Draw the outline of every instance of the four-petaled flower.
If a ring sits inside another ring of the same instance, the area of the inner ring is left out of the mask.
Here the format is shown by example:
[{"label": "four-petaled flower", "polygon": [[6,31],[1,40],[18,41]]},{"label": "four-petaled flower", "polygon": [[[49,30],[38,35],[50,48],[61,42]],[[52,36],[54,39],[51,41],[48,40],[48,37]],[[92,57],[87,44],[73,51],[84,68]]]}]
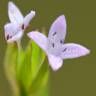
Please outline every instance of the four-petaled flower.
[{"label": "four-petaled flower", "polygon": [[64,44],[64,40],[66,35],[66,22],[65,17],[66,16],[62,15],[56,19],[53,23],[49,31],[48,38],[44,35],[42,33],[35,31],[33,31],[29,33],[28,32],[28,36],[33,40],[44,50],[48,57],[49,63],[53,70],[55,71],[59,69],[62,65],[63,63],[63,59],[71,58],[75,58],[89,54],[90,50],[89,52],[89,49],[88,49],[83,46],[79,44],[71,43]]},{"label": "four-petaled flower", "polygon": [[6,23],[4,27],[5,33],[5,39],[6,39],[8,43],[16,41],[19,41],[22,37],[25,29],[28,27],[31,20],[35,15],[35,11],[32,11],[29,13],[24,17],[17,6],[12,2],[9,2],[8,5],[8,14],[10,21],[11,22],[7,24]]}]

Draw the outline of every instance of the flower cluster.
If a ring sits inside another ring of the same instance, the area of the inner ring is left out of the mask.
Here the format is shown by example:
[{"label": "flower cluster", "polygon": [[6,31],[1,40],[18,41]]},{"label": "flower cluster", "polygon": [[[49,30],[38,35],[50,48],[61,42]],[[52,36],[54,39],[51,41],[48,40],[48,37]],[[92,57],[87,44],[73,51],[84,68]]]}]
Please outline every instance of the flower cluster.
[{"label": "flower cluster", "polygon": [[[50,28],[49,32],[48,37],[47,37],[40,32],[34,31],[32,31],[28,33],[28,37],[32,40],[42,49],[43,49],[46,54],[48,58],[49,64],[54,71],[58,70],[62,65],[63,63],[63,59],[78,58],[76,57],[84,56],[90,53],[89,49],[88,49],[83,46],[79,44],[71,43],[67,43],[65,44],[64,42],[66,34],[66,26],[67,28],[66,20],[64,15],[62,15],[58,17],[53,23]],[[10,21],[10,23],[9,23],[4,26],[5,34],[5,38],[8,43],[17,42],[17,43],[21,40],[24,33],[24,32],[29,25],[30,21],[32,20],[35,15],[35,11],[32,11],[29,13],[24,17],[18,8],[14,3],[10,2],[8,4],[8,13]]]}]

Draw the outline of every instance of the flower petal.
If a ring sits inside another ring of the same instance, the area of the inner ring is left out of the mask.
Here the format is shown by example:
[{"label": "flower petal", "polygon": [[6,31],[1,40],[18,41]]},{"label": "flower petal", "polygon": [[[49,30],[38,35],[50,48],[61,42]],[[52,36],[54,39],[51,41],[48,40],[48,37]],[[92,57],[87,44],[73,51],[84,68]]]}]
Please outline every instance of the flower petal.
[{"label": "flower petal", "polygon": [[60,40],[63,40],[64,41],[66,34],[66,20],[64,15],[59,16],[56,20],[55,20],[51,26],[51,27],[49,31],[48,39],[54,42],[60,42]]},{"label": "flower petal", "polygon": [[82,56],[84,56],[90,53],[90,50],[81,45],[73,43],[68,43],[70,44],[64,44],[63,49],[61,54],[61,58],[65,59],[76,58]]},{"label": "flower petal", "polygon": [[31,11],[30,13],[25,16],[24,21],[24,29],[28,27],[31,20],[32,20],[36,13],[34,12],[36,11]]},{"label": "flower petal", "polygon": [[12,42],[16,41],[20,39],[21,39],[22,35],[23,35],[23,31],[20,29],[19,25],[15,23],[16,24],[12,23],[9,23],[4,26],[5,34],[5,38],[9,44],[9,42]]},{"label": "flower petal", "polygon": [[24,19],[22,14],[19,9],[14,3],[10,1],[8,4],[8,13],[10,21],[14,23],[19,23],[19,24],[23,23],[23,21]]},{"label": "flower petal", "polygon": [[59,57],[53,56],[55,55],[48,54],[48,57],[49,63],[51,67],[54,71],[57,71],[60,67],[61,69],[61,67],[63,64],[63,60]]},{"label": "flower petal", "polygon": [[22,40],[21,39],[21,38],[23,35],[23,31],[19,31],[18,34],[14,35],[13,37],[6,41],[9,43],[16,41]]},{"label": "flower petal", "polygon": [[35,41],[46,53],[47,47],[47,37],[41,33],[36,31],[33,31],[28,33],[28,37]]}]

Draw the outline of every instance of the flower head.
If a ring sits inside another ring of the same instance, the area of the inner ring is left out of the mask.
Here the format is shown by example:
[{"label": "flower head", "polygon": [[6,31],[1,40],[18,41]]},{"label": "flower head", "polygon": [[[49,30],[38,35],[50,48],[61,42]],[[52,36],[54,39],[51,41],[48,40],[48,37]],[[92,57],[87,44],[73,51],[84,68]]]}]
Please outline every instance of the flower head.
[{"label": "flower head", "polygon": [[[11,22],[7,24],[6,23],[4,27],[5,33],[5,38],[7,41],[8,42],[12,42],[20,40],[22,38],[24,31],[29,25],[30,22],[35,15],[35,11],[32,11],[29,13],[24,17],[19,9],[13,2],[9,2],[8,5],[8,14],[10,21]],[[13,39],[14,38],[16,39]]]},{"label": "flower head", "polygon": [[62,65],[63,63],[63,59],[68,59],[75,58],[89,54],[90,50],[89,52],[89,49],[88,49],[83,46],[79,44],[71,43],[64,44],[64,40],[66,35],[66,20],[64,15],[62,15],[58,17],[53,23],[49,31],[48,37],[47,37],[41,33],[36,31],[31,31],[33,32],[28,33],[29,38],[31,38],[33,40],[44,50],[48,57],[49,63],[53,70],[55,71],[59,69]]}]

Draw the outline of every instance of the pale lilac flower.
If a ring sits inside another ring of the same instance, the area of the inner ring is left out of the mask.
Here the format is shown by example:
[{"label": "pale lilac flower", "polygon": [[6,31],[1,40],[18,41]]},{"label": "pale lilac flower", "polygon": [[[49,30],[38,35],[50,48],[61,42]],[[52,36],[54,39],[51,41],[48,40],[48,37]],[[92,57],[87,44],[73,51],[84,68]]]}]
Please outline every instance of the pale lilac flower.
[{"label": "pale lilac flower", "polygon": [[64,42],[66,34],[66,23],[65,16],[63,15],[59,17],[58,17],[53,23],[49,31],[48,38],[46,36],[39,32],[35,31],[28,33],[28,36],[33,40],[44,50],[48,57],[49,63],[53,70],[55,71],[59,69],[62,65],[63,63],[63,59],[68,59],[75,58],[89,54],[90,51],[88,51],[90,50],[81,45],[73,43],[70,43],[64,44]]},{"label": "pale lilac flower", "polygon": [[35,15],[35,11],[32,11],[29,13],[24,17],[17,6],[12,2],[10,1],[8,4],[8,14],[10,21],[11,22],[7,24],[6,23],[4,27],[5,33],[5,39],[8,40],[6,41],[10,43],[11,42],[17,41],[21,39],[23,35],[24,31],[29,25],[30,22]]}]

